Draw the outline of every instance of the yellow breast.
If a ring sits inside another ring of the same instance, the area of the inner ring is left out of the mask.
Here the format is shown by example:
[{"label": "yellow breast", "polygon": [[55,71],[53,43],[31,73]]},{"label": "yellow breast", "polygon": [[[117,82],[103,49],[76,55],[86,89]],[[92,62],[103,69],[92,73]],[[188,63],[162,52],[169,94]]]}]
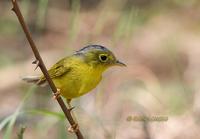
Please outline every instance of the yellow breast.
[{"label": "yellow breast", "polygon": [[80,75],[82,83],[80,87],[79,94],[82,95],[90,91],[96,87],[99,82],[100,82],[102,77],[101,75],[102,73],[98,71],[99,70],[89,66],[87,66],[83,69],[82,70],[82,74]]},{"label": "yellow breast", "polygon": [[101,81],[102,75],[102,71],[98,68],[93,67],[87,64],[80,61],[78,62],[75,63],[77,64],[73,64],[72,69],[70,72],[58,78],[53,79],[54,82],[57,88],[59,88],[61,91],[62,96],[68,99],[72,99],[73,98],[78,97],[87,93],[96,87],[99,82]]}]

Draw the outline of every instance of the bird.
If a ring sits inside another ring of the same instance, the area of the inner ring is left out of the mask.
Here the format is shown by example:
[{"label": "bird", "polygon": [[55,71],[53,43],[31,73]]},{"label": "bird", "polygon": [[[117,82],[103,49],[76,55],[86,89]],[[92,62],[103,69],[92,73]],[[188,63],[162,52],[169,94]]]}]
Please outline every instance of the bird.
[{"label": "bird", "polygon": [[[120,61],[119,61],[113,53],[113,52],[104,46],[100,45],[88,45],[70,55],[65,57],[60,60],[49,69],[48,72],[56,87],[58,91],[56,97],[60,95],[66,98],[67,103],[70,108],[71,106],[71,100],[86,94],[95,88],[99,83],[101,81],[103,72],[109,68],[113,66],[121,66],[123,67],[127,65]],[[29,83],[34,83],[40,86],[44,86],[47,82],[43,74],[38,76],[28,76],[21,78],[25,81]]]}]

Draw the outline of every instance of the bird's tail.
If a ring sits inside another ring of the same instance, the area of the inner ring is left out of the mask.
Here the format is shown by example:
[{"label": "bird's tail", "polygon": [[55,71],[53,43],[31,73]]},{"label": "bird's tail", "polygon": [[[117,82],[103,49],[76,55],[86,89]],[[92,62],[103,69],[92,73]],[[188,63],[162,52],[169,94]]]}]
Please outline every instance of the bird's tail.
[{"label": "bird's tail", "polygon": [[28,83],[32,83],[40,86],[46,86],[46,80],[41,80],[40,76],[24,76],[26,77],[22,77],[22,80]]}]

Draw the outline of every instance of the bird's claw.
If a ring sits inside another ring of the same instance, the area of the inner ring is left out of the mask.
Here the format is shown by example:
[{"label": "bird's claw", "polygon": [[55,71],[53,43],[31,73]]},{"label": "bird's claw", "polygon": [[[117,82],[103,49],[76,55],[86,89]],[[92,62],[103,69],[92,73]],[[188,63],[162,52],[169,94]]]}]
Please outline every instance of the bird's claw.
[{"label": "bird's claw", "polygon": [[58,88],[56,93],[54,93],[53,98],[54,99],[58,99],[60,96],[60,88],[59,90]]},{"label": "bird's claw", "polygon": [[76,123],[72,125],[68,128],[68,132],[72,133],[76,133],[79,129],[79,127],[77,123]]}]

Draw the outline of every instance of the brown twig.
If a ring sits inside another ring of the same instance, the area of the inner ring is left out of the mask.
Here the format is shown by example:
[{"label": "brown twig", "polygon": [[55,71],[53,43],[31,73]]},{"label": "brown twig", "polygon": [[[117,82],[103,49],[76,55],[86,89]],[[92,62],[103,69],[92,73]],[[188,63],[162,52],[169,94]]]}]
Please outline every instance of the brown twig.
[{"label": "brown twig", "polygon": [[[51,88],[53,92],[53,94],[55,94],[57,93],[57,89],[55,85],[50,77],[42,59],[36,46],[34,42],[26,25],[23,17],[20,10],[18,5],[17,0],[12,0],[13,7],[12,9],[15,13],[16,14],[21,25],[28,41],[30,45],[35,56],[37,65],[38,65],[43,73]],[[67,109],[67,108],[64,102],[61,97],[57,97],[56,99],[64,113],[70,124],[72,126],[76,124],[70,112],[70,109]],[[78,139],[83,139],[83,136],[79,129],[75,132],[75,133]]]},{"label": "brown twig", "polygon": [[26,127],[24,126],[22,126],[21,125],[20,130],[17,135],[18,137],[18,139],[23,139],[23,137]]}]

